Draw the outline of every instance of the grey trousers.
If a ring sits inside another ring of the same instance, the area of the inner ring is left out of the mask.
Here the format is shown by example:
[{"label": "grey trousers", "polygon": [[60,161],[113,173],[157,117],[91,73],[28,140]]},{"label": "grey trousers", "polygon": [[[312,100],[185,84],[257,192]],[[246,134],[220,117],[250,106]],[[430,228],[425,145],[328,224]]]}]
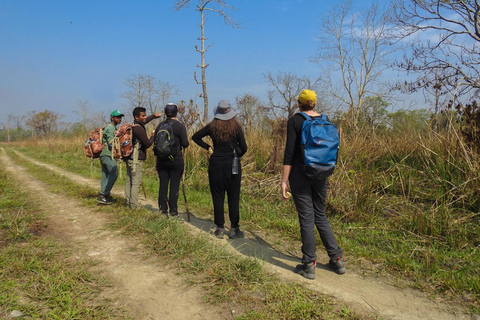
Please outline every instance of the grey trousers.
[{"label": "grey trousers", "polygon": [[315,226],[318,231],[324,246],[330,258],[335,259],[342,256],[342,250],[339,248],[330,224],[325,214],[325,200],[327,193],[328,183],[328,179],[318,181],[314,181],[305,176],[300,166],[293,166],[289,179],[289,182],[296,208],[298,212],[302,243],[302,263],[309,263],[317,260],[315,238]]},{"label": "grey trousers", "polygon": [[126,205],[132,209],[136,209],[138,205],[139,193],[140,188],[142,181],[143,167],[146,160],[138,160],[137,162],[135,171],[132,170],[133,166],[133,160],[126,160],[126,180],[125,189]]},{"label": "grey trousers", "polygon": [[117,179],[118,173],[117,163],[116,160],[111,158],[111,156],[101,156],[100,161],[102,170],[101,177],[101,191],[100,193],[106,197],[109,197],[112,189]]}]

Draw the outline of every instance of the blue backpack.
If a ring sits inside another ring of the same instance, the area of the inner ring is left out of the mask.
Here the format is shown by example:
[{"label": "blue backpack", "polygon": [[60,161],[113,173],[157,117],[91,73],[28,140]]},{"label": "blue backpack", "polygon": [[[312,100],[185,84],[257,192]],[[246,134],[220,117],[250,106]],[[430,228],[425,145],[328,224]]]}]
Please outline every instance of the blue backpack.
[{"label": "blue backpack", "polygon": [[304,173],[310,178],[314,180],[320,180],[329,177],[333,172],[336,165],[340,139],[339,138],[339,133],[336,126],[329,121],[326,115],[313,119],[303,112],[299,114],[305,118],[301,131],[301,147],[304,158]]}]

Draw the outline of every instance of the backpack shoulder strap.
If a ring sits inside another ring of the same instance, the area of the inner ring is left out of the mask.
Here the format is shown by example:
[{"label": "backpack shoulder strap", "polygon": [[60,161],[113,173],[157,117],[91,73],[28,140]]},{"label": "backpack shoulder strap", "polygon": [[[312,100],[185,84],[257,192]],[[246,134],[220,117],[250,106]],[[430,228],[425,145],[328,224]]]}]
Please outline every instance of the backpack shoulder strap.
[{"label": "backpack shoulder strap", "polygon": [[307,114],[303,112],[300,112],[296,114],[303,116],[302,117],[306,120],[311,120],[311,117],[307,115]]}]

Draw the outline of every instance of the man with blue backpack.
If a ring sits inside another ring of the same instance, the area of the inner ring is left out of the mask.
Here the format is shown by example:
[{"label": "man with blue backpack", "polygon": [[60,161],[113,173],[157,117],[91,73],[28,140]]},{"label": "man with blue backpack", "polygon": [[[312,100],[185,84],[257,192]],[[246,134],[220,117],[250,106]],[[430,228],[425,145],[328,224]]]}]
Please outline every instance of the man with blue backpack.
[{"label": "man with blue backpack", "polygon": [[330,224],[325,214],[325,202],[328,184],[328,178],[333,172],[336,162],[339,144],[339,136],[337,128],[329,122],[327,117],[318,113],[313,110],[316,105],[317,98],[315,92],[311,90],[303,90],[298,97],[298,107],[300,111],[288,120],[287,127],[287,137],[283,163],[284,167],[281,185],[282,197],[286,200],[292,195],[298,212],[302,243],[302,264],[296,265],[295,272],[311,280],[315,279],[316,254],[315,235],[315,227],[316,227],[330,259],[328,265],[339,274],[344,274],[346,270],[342,258],[343,251],[338,246]]}]

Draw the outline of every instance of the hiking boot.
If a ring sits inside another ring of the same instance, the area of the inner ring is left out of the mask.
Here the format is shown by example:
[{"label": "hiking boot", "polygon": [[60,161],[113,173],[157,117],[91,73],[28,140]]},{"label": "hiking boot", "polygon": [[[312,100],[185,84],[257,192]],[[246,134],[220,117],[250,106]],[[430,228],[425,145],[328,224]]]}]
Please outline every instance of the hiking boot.
[{"label": "hiking boot", "polygon": [[337,274],[343,274],[346,272],[346,268],[343,261],[341,257],[337,257],[336,259],[330,259],[328,265],[333,269],[334,269]]},{"label": "hiking boot", "polygon": [[237,228],[233,228],[230,230],[229,237],[230,239],[243,238],[244,238],[244,232],[241,231],[239,227],[235,227]]},{"label": "hiking boot", "polygon": [[166,211],[162,211],[160,208],[159,212],[160,210],[161,215],[165,217],[165,218],[169,218],[168,212]]},{"label": "hiking boot", "polygon": [[97,197],[97,201],[99,204],[110,205],[108,204],[113,204],[113,199],[111,199],[111,197],[108,198],[103,195],[104,194],[99,194],[98,199]]},{"label": "hiking boot", "polygon": [[178,211],[172,211],[171,213],[170,211],[170,216],[173,217],[179,216],[178,215]]},{"label": "hiking boot", "polygon": [[107,199],[107,204],[112,204],[116,202],[112,196],[108,196]]},{"label": "hiking boot", "polygon": [[313,280],[315,279],[315,273],[316,261],[308,263],[305,263],[297,265],[294,271],[299,274],[308,279]]},{"label": "hiking boot", "polygon": [[217,238],[222,239],[224,238],[225,230],[225,228],[216,227],[218,228],[215,230],[214,234]]}]

